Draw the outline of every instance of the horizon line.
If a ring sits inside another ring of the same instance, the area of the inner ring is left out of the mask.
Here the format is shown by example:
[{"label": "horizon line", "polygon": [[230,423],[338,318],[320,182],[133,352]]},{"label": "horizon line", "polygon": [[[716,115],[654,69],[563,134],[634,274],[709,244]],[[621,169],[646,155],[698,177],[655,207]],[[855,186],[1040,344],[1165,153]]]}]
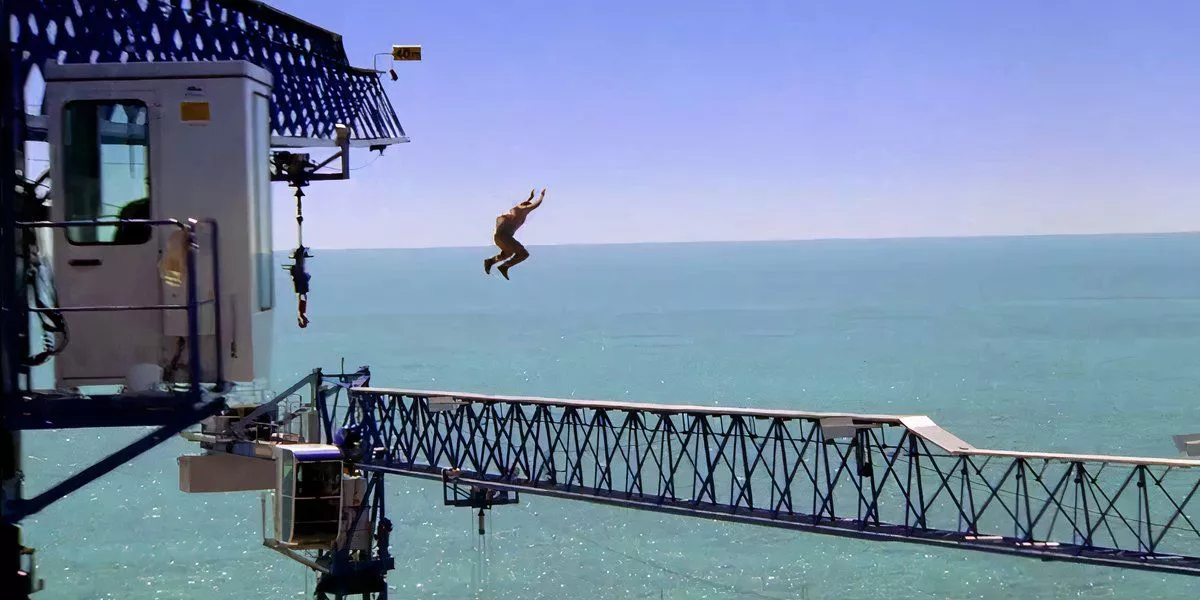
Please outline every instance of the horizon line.
[{"label": "horizon line", "polygon": [[[609,242],[568,242],[533,244],[525,244],[530,247],[542,248],[555,247],[630,246],[709,244],[758,244],[851,241],[910,241],[933,240],[979,239],[1118,237],[1200,235],[1200,230],[1178,230],[1173,231],[1121,232],[1057,233],[955,235],[926,235],[910,236],[906,235],[867,237],[844,236],[836,237],[758,239],[723,239],[676,241],[631,241]],[[470,249],[491,248],[491,244],[471,245],[382,246],[368,247],[314,246],[306,247],[312,250],[419,250],[442,249]],[[290,247],[274,248],[272,252],[285,252],[295,250]]]}]

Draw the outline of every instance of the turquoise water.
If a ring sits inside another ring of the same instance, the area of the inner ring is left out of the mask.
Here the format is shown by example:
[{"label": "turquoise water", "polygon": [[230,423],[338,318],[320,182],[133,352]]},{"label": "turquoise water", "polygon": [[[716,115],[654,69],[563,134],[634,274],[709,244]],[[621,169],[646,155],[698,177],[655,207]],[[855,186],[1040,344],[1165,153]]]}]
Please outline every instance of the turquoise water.
[{"label": "turquoise water", "polygon": [[[1175,235],[535,248],[509,281],[482,275],[483,249],[317,251],[308,330],[296,329],[286,280],[281,278],[275,380],[284,385],[316,367],[371,365],[376,385],[645,401],[926,414],[975,446],[1173,456],[1170,435],[1200,430],[1195,393],[1200,383],[1200,235]],[[442,507],[440,484],[397,478],[389,480],[397,569],[390,578],[396,598],[915,598],[1195,598],[1192,579],[893,544],[878,544],[528,497],[521,506],[492,510],[489,537],[479,540],[469,511]],[[28,521],[28,542],[38,547],[46,598],[306,598],[305,569],[261,547],[259,500],[255,494],[187,495],[178,491],[175,457],[194,450],[174,439]],[[29,491],[42,489],[140,433],[85,430],[29,434],[26,443]]]}]

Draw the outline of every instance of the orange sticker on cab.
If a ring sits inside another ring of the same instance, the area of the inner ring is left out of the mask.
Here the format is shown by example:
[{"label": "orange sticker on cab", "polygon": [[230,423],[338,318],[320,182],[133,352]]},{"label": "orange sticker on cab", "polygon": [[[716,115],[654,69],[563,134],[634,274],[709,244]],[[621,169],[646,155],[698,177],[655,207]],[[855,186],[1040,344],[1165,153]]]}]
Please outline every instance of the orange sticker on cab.
[{"label": "orange sticker on cab", "polygon": [[185,101],[180,103],[180,117],[183,122],[205,122],[211,120],[210,106],[209,102],[203,101]]}]

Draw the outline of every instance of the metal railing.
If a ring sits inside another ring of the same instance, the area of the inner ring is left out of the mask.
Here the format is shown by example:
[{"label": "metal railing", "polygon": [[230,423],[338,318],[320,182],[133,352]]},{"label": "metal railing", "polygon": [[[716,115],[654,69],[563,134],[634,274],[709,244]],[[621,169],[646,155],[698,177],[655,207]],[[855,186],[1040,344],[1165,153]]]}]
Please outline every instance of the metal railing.
[{"label": "metal railing", "polygon": [[[14,522],[36,514],[50,505],[177,434],[187,427],[224,409],[226,404],[223,394],[208,398],[204,396],[200,355],[199,313],[202,306],[212,302],[217,346],[216,373],[218,388],[225,387],[223,360],[221,354],[221,332],[218,228],[215,221],[143,220],[124,219],[117,221],[18,222],[17,227],[25,230],[112,226],[120,224],[178,228],[186,232],[185,259],[187,300],[185,304],[43,307],[24,305],[26,312],[20,317],[27,318],[29,313],[82,312],[115,312],[137,310],[169,311],[182,310],[187,312],[187,342],[189,353],[187,402],[177,402],[173,395],[154,405],[125,405],[126,395],[77,398],[62,398],[29,392],[10,403],[8,419],[18,423],[18,429],[70,427],[101,427],[149,425],[142,420],[147,413],[155,414],[156,428],[111,454],[76,472],[32,498],[8,499],[4,517]],[[201,223],[209,227],[213,253],[212,271],[214,300],[199,301],[197,286],[197,230]],[[25,244],[23,250],[24,264],[30,264],[30,244]]]},{"label": "metal railing", "polygon": [[[187,311],[186,343],[188,350],[189,395],[198,402],[202,392],[202,372],[199,325],[201,307],[212,303],[215,345],[214,359],[217,390],[224,389],[227,384],[225,380],[221,312],[221,304],[219,227],[214,219],[195,220],[161,219],[120,219],[113,220],[51,221],[17,222],[17,226],[23,230],[109,227],[123,225],[140,225],[150,227],[173,227],[186,232],[185,255],[185,276],[186,300],[184,304],[120,305],[48,307],[25,306],[27,311],[33,313],[67,313],[74,312]],[[213,299],[199,300],[196,280],[198,271],[196,255],[199,248],[197,229],[202,225],[208,228],[212,262],[211,280]],[[27,265],[31,259],[28,243],[23,248],[23,259]]]}]

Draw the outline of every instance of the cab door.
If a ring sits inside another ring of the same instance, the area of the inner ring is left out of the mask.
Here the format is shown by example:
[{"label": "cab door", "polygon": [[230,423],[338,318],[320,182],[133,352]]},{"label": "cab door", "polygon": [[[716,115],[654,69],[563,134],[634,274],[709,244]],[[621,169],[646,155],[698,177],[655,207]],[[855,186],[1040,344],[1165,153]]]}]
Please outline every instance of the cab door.
[{"label": "cab door", "polygon": [[56,221],[114,221],[113,225],[68,227],[54,230],[54,265],[59,303],[64,307],[129,307],[121,311],[64,312],[69,339],[55,362],[59,385],[121,384],[132,366],[139,363],[162,363],[162,319],[157,309],[144,309],[162,304],[158,272],[159,247],[170,231],[166,228],[114,223],[118,219],[149,219],[158,217],[153,171],[161,113],[156,92],[132,88],[137,83],[57,81],[46,84],[52,167],[52,218]]}]

